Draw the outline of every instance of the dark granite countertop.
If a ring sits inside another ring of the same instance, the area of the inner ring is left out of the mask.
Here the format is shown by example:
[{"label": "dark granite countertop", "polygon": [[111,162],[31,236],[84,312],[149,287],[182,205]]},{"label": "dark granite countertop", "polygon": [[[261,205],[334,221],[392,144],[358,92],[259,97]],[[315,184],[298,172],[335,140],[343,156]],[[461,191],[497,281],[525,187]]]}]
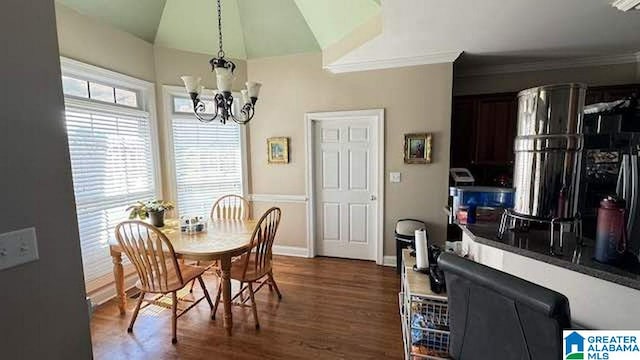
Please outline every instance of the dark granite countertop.
[{"label": "dark granite countertop", "polygon": [[459,225],[462,230],[478,243],[496,248],[557,266],[561,267],[624,286],[640,290],[640,265],[635,257],[631,253],[620,266],[616,266],[599,263],[593,259],[594,249],[594,241],[585,237],[582,246],[577,246],[575,237],[572,233],[565,236],[563,254],[551,254],[549,246],[549,231],[531,230],[527,232],[519,232],[507,231],[502,239],[497,238],[498,224],[494,223]]}]

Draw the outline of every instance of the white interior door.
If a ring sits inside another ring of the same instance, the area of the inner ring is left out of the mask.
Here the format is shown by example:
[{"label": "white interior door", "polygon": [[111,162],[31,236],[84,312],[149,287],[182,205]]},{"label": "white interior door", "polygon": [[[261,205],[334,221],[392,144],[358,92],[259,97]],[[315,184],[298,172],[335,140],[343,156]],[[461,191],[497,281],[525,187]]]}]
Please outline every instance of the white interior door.
[{"label": "white interior door", "polygon": [[378,155],[377,150],[378,133],[375,121],[370,118],[354,116],[332,120],[314,121],[314,143],[316,238],[316,255],[367,260],[376,260],[376,241],[378,225],[377,208]]}]

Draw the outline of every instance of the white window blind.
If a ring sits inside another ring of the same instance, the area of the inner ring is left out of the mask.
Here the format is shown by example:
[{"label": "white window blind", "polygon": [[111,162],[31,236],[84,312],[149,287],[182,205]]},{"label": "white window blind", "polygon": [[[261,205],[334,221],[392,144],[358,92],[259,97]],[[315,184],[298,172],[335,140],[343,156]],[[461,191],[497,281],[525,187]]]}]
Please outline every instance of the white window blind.
[{"label": "white window blind", "polygon": [[139,200],[146,200],[156,196],[156,188],[152,148],[150,120],[147,113],[136,109],[127,109],[99,104],[94,104],[89,101],[67,100],[66,111],[66,121],[81,244],[85,279],[89,290],[91,282],[112,273],[112,263],[108,248],[108,242],[113,236],[113,229],[120,222],[127,219],[126,207]]},{"label": "white window blind", "polygon": [[192,116],[182,116],[174,114],[172,121],[172,130],[178,210],[181,216],[208,216],[212,205],[219,197],[229,194],[242,194],[242,158],[241,133],[239,125],[232,123],[223,125],[216,121],[206,124],[200,122]]}]

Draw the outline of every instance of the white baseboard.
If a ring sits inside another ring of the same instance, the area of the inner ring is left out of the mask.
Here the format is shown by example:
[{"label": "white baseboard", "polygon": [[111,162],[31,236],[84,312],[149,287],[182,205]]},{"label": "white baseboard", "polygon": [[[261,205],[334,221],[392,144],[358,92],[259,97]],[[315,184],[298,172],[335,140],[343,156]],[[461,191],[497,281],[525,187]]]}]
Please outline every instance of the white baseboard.
[{"label": "white baseboard", "polygon": [[276,255],[280,255],[297,257],[301,257],[308,258],[308,252],[306,248],[302,247],[287,246],[279,245],[273,245],[272,252]]},{"label": "white baseboard", "polygon": [[396,256],[384,256],[383,259],[383,266],[396,267],[396,260],[397,262]]},{"label": "white baseboard", "polygon": [[[94,291],[93,291],[87,295],[90,299],[94,307],[105,303],[110,300],[116,296],[115,284],[112,284]],[[126,277],[124,283],[125,287],[125,291],[131,289],[135,284],[138,278],[136,273]]]}]

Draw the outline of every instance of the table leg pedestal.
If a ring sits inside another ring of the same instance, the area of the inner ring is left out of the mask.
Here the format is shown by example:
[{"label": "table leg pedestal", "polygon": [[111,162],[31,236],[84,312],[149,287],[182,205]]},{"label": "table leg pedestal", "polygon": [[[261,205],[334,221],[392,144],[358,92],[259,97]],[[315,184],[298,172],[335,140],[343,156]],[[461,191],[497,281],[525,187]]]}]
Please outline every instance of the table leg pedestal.
[{"label": "table leg pedestal", "polygon": [[115,282],[117,298],[118,306],[121,315],[126,315],[126,297],[124,287],[124,272],[122,262],[122,256],[120,252],[114,251],[112,249],[111,253],[113,265],[113,270]]},{"label": "table leg pedestal", "polygon": [[230,277],[231,261],[231,256],[224,256],[221,260],[221,275],[222,297],[223,302],[224,306],[224,326],[228,335],[231,336],[232,332],[233,322],[232,318],[231,299],[231,281]]}]

